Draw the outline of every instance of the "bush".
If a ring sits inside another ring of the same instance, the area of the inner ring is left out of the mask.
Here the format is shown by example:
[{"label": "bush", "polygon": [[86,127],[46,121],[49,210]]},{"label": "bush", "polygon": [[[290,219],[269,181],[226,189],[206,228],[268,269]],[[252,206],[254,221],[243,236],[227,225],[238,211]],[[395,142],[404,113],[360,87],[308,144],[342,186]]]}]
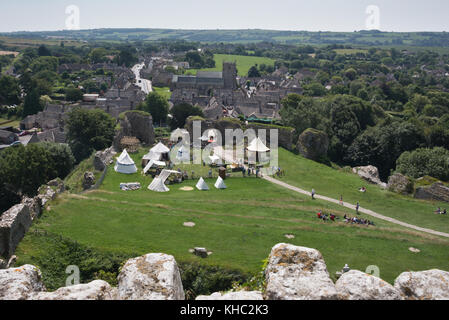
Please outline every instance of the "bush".
[{"label": "bush", "polygon": [[449,151],[441,147],[437,147],[432,149],[423,148],[417,149],[411,152],[404,152],[397,161],[397,171],[403,174],[414,178],[418,178],[427,175],[445,181],[449,181]]}]

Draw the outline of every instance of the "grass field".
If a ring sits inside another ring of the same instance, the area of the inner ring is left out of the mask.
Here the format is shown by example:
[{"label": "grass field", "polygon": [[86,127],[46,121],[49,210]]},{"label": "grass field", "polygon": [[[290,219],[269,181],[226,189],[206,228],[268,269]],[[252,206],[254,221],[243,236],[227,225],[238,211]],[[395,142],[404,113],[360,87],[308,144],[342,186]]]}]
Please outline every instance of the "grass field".
[{"label": "grass field", "polygon": [[164,97],[168,100],[169,100],[172,94],[169,87],[154,87],[153,85],[153,88],[154,92],[158,93]]},{"label": "grass field", "polygon": [[17,128],[20,126],[20,120],[13,119],[1,118],[0,116],[0,126],[11,126]]},{"label": "grass field", "polygon": [[[416,200],[411,197],[403,196],[383,189],[375,185],[369,184],[356,175],[334,169],[296,155],[283,149],[280,149],[279,157],[280,161],[280,166],[286,171],[286,175],[281,180],[295,186],[308,190],[315,189],[317,193],[323,195],[336,199],[340,199],[341,194],[344,201],[355,204],[359,201],[361,207],[373,210],[381,214],[412,224],[448,233],[449,231],[449,216],[437,215],[433,213],[438,207],[448,207],[447,203],[431,201]],[[362,193],[358,191],[361,186],[367,187],[367,193]]]},{"label": "grass field", "polygon": [[199,71],[222,71],[223,67],[223,62],[236,62],[237,66],[238,74],[240,76],[247,76],[249,70],[253,65],[259,64],[274,65],[275,60],[269,58],[263,57],[245,56],[235,55],[215,54],[214,59],[216,64],[215,68],[208,68],[199,70],[195,69],[191,69],[186,73],[194,75]]},{"label": "grass field", "polygon": [[[24,263],[39,264],[38,256],[44,252],[51,257],[56,244],[40,234],[47,234],[72,240],[100,251],[124,255],[162,252],[174,255],[179,262],[197,262],[208,265],[215,265],[248,273],[256,273],[274,245],[281,242],[316,248],[322,252],[332,277],[347,263],[353,268],[364,270],[370,265],[377,265],[380,269],[380,277],[391,282],[403,271],[435,268],[449,270],[448,254],[449,246],[448,240],[416,232],[374,219],[376,226],[366,226],[348,225],[342,222],[324,222],[316,218],[316,211],[321,210],[342,217],[345,213],[353,215],[348,209],[327,202],[313,201],[308,197],[297,194],[261,179],[235,176],[226,180],[228,190],[217,190],[212,187],[216,179],[205,179],[212,189],[207,192],[179,190],[187,186],[195,187],[196,179],[168,187],[172,190],[167,193],[155,193],[147,189],[152,179],[139,174],[125,175],[115,173],[111,167],[100,190],[79,194],[64,194],[50,204],[51,208],[34,224],[18,248],[19,265]],[[141,182],[143,189],[136,191],[125,192],[118,189],[120,182]],[[188,252],[193,247],[205,247],[214,253],[206,259],[201,259]],[[183,168],[205,176],[208,167],[196,166]],[[193,228],[184,227],[183,222],[193,222],[197,225]],[[289,161],[295,157],[281,152],[281,156]],[[297,173],[302,174],[303,162],[299,161]],[[409,252],[410,247],[419,248],[421,253]],[[133,157],[139,163],[143,151]],[[50,273],[43,265],[44,279]],[[286,239],[285,234],[293,234],[295,239]],[[67,265],[60,265],[62,275]],[[323,186],[328,181],[322,180]]]}]

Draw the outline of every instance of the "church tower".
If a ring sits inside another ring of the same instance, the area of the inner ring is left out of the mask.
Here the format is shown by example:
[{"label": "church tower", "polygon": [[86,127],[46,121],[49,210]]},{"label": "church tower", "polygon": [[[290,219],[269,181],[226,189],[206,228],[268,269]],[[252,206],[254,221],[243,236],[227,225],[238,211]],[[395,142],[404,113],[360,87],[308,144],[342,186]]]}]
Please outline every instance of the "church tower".
[{"label": "church tower", "polygon": [[227,62],[223,62],[223,70],[224,88],[226,89],[230,89],[235,90],[237,87],[236,79],[237,77],[237,72],[236,63]]}]

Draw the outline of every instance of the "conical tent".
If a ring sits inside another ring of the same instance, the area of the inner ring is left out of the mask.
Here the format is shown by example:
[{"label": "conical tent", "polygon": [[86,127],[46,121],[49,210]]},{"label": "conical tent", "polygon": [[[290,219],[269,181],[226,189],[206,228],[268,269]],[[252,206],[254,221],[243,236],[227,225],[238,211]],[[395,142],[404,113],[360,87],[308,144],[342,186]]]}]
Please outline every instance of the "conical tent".
[{"label": "conical tent", "polygon": [[259,137],[257,137],[250,143],[247,149],[248,151],[253,152],[269,152],[270,150],[261,140]]},{"label": "conical tent", "polygon": [[126,174],[132,174],[137,172],[137,168],[134,162],[129,155],[126,148],[118,158],[115,166],[114,169],[116,172]]},{"label": "conical tent", "polygon": [[170,151],[170,149],[160,142],[156,145],[156,146],[151,149],[150,148],[150,152],[162,154],[169,153]]},{"label": "conical tent", "polygon": [[201,177],[198,182],[196,186],[197,189],[201,191],[208,191],[209,189],[208,185],[206,183],[202,177]]},{"label": "conical tent", "polygon": [[215,188],[220,189],[226,189],[227,187],[224,182],[224,180],[220,177],[219,176],[215,184]]},{"label": "conical tent", "polygon": [[178,172],[177,171],[167,170],[163,170],[159,176],[153,180],[151,184],[149,185],[148,189],[157,192],[167,192],[171,190],[165,185],[165,182],[171,174],[178,174]]}]

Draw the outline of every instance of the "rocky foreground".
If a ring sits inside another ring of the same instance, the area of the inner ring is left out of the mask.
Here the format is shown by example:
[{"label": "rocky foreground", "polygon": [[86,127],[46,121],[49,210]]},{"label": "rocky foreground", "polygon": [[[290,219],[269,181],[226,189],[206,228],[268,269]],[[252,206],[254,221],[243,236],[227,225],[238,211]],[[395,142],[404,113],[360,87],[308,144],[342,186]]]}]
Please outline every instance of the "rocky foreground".
[{"label": "rocky foreground", "polygon": [[[325,262],[320,252],[314,249],[286,244],[279,244],[272,248],[266,272],[266,288],[264,292],[254,291],[241,291],[222,293],[215,293],[209,296],[199,296],[196,300],[444,300],[449,299],[449,272],[438,270],[432,270],[417,272],[403,272],[395,281],[394,286],[374,276],[355,270],[343,273],[335,285],[329,276]],[[53,292],[47,292],[42,280],[40,271],[37,267],[30,265],[0,270],[0,300],[184,300],[185,296],[178,267],[173,256],[159,253],[154,253],[128,260],[118,276],[118,288],[113,288],[106,281],[97,280],[90,283],[61,288]]]}]

